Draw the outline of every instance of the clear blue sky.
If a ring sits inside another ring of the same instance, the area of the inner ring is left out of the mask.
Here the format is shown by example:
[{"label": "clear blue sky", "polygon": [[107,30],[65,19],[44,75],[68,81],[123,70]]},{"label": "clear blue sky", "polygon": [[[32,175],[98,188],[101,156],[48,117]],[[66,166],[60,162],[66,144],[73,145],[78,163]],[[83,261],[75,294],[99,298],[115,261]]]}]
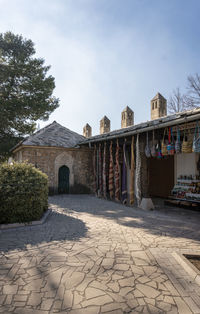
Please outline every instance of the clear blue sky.
[{"label": "clear blue sky", "polygon": [[65,126],[81,134],[83,126],[88,123],[92,126],[93,134],[99,134],[99,120],[106,114],[111,121],[111,130],[120,128],[121,112],[127,104],[135,111],[135,124],[150,119],[150,101],[158,91],[167,99],[177,86],[184,92],[187,85],[187,76],[191,74],[200,73],[200,0],[33,0],[0,0],[0,31],[5,32],[9,30],[33,40],[38,56],[44,58],[47,64],[51,65],[50,73],[55,77],[56,84],[55,95],[60,98],[60,107],[50,117],[49,121],[40,123],[41,127],[55,120]]}]

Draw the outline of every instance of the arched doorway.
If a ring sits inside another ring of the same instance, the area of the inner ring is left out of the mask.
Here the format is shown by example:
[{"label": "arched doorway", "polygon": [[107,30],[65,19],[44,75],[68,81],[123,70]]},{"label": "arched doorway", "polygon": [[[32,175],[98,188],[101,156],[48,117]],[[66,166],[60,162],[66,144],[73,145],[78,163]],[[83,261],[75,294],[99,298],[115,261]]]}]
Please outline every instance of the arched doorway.
[{"label": "arched doorway", "polygon": [[58,193],[62,194],[66,194],[69,193],[69,174],[70,172],[68,167],[66,166],[62,166],[59,168],[58,179]]}]

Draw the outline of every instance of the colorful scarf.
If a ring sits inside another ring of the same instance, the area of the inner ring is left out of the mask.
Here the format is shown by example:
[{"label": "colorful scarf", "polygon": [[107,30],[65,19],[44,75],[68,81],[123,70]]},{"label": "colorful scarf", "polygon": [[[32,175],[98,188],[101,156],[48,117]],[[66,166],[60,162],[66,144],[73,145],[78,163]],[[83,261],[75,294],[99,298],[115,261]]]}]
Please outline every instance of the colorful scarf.
[{"label": "colorful scarf", "polygon": [[96,143],[94,146],[93,164],[94,178],[94,190],[96,194],[97,192],[97,167],[96,169],[97,163],[97,154]]},{"label": "colorful scarf", "polygon": [[134,174],[134,168],[135,164],[134,155],[134,136],[132,136],[131,149],[131,171],[130,186],[130,203],[131,205],[134,204],[134,177],[135,177]]},{"label": "colorful scarf", "polygon": [[112,142],[111,140],[110,147],[110,156],[109,171],[109,190],[110,198],[112,199],[114,194],[113,187],[113,161],[112,146]]},{"label": "colorful scarf", "polygon": [[107,193],[106,186],[106,142],[104,142],[104,146],[103,161],[103,195],[105,199],[107,195],[105,194],[107,194],[106,191]]},{"label": "colorful scarf", "polygon": [[116,163],[115,168],[115,199],[116,201],[120,201],[120,175],[119,170],[120,172],[119,165],[119,143],[117,139],[116,155],[115,156]]},{"label": "colorful scarf", "polygon": [[141,158],[140,154],[139,139],[139,134],[137,134],[136,147],[136,192],[137,204],[138,208],[140,206],[141,198]]},{"label": "colorful scarf", "polygon": [[122,179],[122,203],[125,204],[127,203],[127,171],[126,154],[126,139],[123,146],[123,162]]},{"label": "colorful scarf", "polygon": [[101,143],[99,146],[99,196],[102,196],[102,164],[101,149]]}]

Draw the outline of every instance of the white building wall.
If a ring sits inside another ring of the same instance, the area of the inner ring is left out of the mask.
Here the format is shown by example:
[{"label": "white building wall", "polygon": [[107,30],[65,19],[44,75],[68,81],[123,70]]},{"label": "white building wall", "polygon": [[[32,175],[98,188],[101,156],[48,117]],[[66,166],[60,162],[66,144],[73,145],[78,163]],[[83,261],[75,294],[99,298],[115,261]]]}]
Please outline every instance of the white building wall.
[{"label": "white building wall", "polygon": [[199,158],[199,154],[197,153],[184,153],[180,154],[175,154],[174,159],[175,165],[175,182],[180,175],[187,175],[185,176],[194,175],[198,175],[197,164]]}]

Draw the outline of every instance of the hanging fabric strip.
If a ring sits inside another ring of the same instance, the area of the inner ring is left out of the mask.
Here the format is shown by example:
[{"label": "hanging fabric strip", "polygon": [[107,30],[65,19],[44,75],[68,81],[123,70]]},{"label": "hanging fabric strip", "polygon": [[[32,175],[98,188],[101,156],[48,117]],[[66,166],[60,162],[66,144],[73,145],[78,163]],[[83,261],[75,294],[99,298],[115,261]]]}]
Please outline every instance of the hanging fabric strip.
[{"label": "hanging fabric strip", "polygon": [[134,178],[135,180],[134,169],[135,165],[134,152],[134,136],[132,136],[131,149],[131,170],[130,187],[130,203],[131,205],[134,204],[134,185],[135,181]]},{"label": "hanging fabric strip", "polygon": [[109,190],[110,198],[112,199],[114,195],[113,188],[113,161],[112,146],[112,142],[111,140],[110,147],[110,156],[109,171]]},{"label": "hanging fabric strip", "polygon": [[104,146],[103,161],[103,195],[105,199],[106,197],[106,142],[104,142]]},{"label": "hanging fabric strip", "polygon": [[99,146],[97,146],[96,155],[96,178],[97,188],[96,186],[97,190],[97,194],[98,196],[99,186]]},{"label": "hanging fabric strip", "polygon": [[137,206],[139,207],[141,200],[141,158],[140,154],[139,139],[139,134],[137,134],[136,147],[136,192]]},{"label": "hanging fabric strip", "polygon": [[127,171],[126,154],[126,138],[123,145],[123,162],[122,179],[122,200],[123,204],[126,204],[127,202]]},{"label": "hanging fabric strip", "polygon": [[120,201],[120,184],[119,179],[120,181],[119,166],[119,143],[117,138],[117,145],[116,149],[115,162],[116,162],[115,169],[115,199],[116,201]]},{"label": "hanging fabric strip", "polygon": [[99,146],[99,196],[102,196],[102,164],[101,149],[101,143]]},{"label": "hanging fabric strip", "polygon": [[94,146],[93,164],[94,178],[94,191],[96,195],[97,191],[97,167],[96,169],[97,162],[96,157],[97,159],[97,154],[96,143]]}]

